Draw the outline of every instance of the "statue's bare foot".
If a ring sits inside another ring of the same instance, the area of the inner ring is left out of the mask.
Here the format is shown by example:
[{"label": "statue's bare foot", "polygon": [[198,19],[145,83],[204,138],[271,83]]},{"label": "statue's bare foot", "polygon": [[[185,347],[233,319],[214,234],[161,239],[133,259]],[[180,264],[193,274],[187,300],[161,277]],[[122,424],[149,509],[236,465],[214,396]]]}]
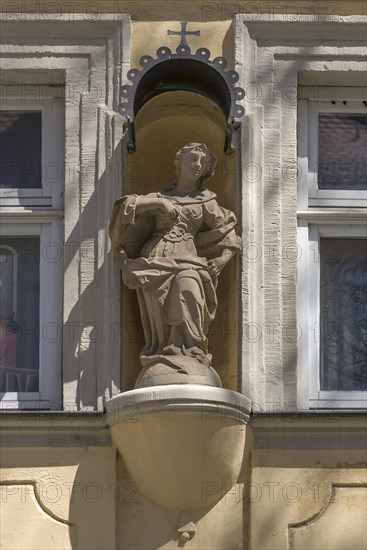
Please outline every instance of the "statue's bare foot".
[{"label": "statue's bare foot", "polygon": [[169,345],[164,347],[161,352],[157,351],[157,356],[160,352],[163,355],[180,355],[181,351],[181,349],[173,344],[171,344]]}]

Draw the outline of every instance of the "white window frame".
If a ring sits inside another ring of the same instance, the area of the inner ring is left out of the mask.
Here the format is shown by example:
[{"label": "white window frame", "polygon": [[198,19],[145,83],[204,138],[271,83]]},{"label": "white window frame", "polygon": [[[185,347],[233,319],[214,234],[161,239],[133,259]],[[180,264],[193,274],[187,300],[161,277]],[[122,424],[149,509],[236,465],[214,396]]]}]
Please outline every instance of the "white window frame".
[{"label": "white window frame", "polygon": [[63,168],[63,149],[62,145],[64,136],[59,130],[64,126],[63,115],[63,91],[60,87],[53,89],[47,86],[47,97],[42,97],[42,87],[38,87],[40,91],[35,93],[38,99],[26,100],[21,86],[15,87],[15,92],[10,95],[6,92],[6,85],[2,85],[0,90],[2,101],[0,110],[5,111],[11,110],[28,111],[41,111],[42,120],[41,129],[41,166],[42,186],[38,188],[18,188],[0,189],[0,200],[3,207],[39,207],[62,208],[63,200],[63,183],[64,179]]},{"label": "white window frame", "polygon": [[308,396],[307,408],[365,408],[367,404],[367,391],[321,391],[320,386],[320,353],[321,349],[320,334],[320,238],[362,238],[367,239],[367,229],[364,222],[339,224],[324,222],[322,223],[304,224],[299,227],[299,242],[302,248],[302,255],[299,269],[303,276],[301,281],[299,280],[299,297],[300,312],[299,321],[301,326],[302,336],[299,342],[299,359],[301,364],[300,393],[303,397]]},{"label": "white window frame", "polygon": [[316,206],[320,207],[327,206],[335,207],[339,206],[362,207],[367,207],[367,192],[362,190],[329,190],[319,189],[317,181],[318,175],[318,115],[323,113],[334,114],[367,114],[367,109],[363,102],[367,101],[367,91],[362,88],[335,88],[335,94],[330,97],[325,98],[321,95],[317,100],[312,99],[313,93],[305,88],[301,88],[298,113],[299,127],[298,136],[300,156],[300,183],[302,187],[303,207]]},{"label": "white window frame", "polygon": [[43,179],[42,189],[0,189],[1,237],[40,237],[40,313],[39,324],[40,328],[39,353],[39,392],[5,392],[0,394],[0,409],[12,410],[25,409],[47,410],[51,409],[62,410],[61,381],[62,352],[63,260],[64,227],[63,222],[64,156],[64,115],[63,88],[55,88],[54,97],[50,97],[50,88],[47,86],[47,97],[42,97],[41,86],[36,101],[28,101],[20,94],[12,94],[11,99],[1,106],[6,110],[42,110],[42,167],[47,163],[56,163],[60,169],[60,176],[51,184]]},{"label": "white window frame", "polygon": [[63,230],[63,219],[44,220],[37,218],[31,219],[26,223],[20,218],[12,218],[11,223],[1,224],[1,237],[40,237],[40,281],[39,324],[40,328],[39,357],[39,392],[6,392],[0,393],[0,408],[9,410],[23,408],[41,409],[60,408],[62,339],[62,271],[59,266],[62,262]]},{"label": "white window frame", "polygon": [[[336,409],[367,408],[367,391],[321,391],[320,386],[320,273],[319,250],[320,238],[367,238],[367,203],[365,191],[338,191],[317,189],[317,161],[318,114],[325,112],[354,112],[367,112],[362,102],[365,98],[365,90],[360,88],[318,87],[318,97],[314,97],[314,87],[301,87],[298,108],[298,164],[299,168],[298,189],[298,242],[302,252],[298,268],[298,289],[297,293],[298,311],[298,322],[301,329],[301,337],[298,342],[298,401],[302,409],[332,408]],[[335,100],[335,105],[330,102]]]}]

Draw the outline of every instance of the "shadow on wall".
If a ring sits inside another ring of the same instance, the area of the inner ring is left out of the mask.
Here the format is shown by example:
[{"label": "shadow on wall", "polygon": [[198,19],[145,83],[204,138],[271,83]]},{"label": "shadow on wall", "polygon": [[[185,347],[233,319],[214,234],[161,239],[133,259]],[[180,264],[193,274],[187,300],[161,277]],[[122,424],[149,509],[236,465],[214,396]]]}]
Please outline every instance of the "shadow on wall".
[{"label": "shadow on wall", "polygon": [[[102,409],[106,401],[121,387],[120,360],[119,352],[121,341],[121,334],[119,318],[120,306],[120,274],[110,249],[108,233],[108,221],[114,200],[121,194],[122,180],[122,150],[127,147],[125,142],[112,137],[104,139],[107,130],[113,134],[121,123],[121,116],[115,123],[113,115],[108,119],[99,114],[102,119],[98,135],[102,135],[101,143],[96,142],[96,166],[100,166],[105,158],[106,162],[104,172],[100,175],[95,171],[86,177],[85,186],[89,181],[94,188],[87,202],[80,210],[80,216],[65,242],[64,263],[66,286],[64,291],[66,307],[69,303],[75,304],[68,312],[64,322],[63,378],[64,386],[71,383],[77,384],[73,392],[76,396],[76,402],[71,398],[71,404],[65,401],[64,410],[86,409],[91,410]],[[71,281],[67,275],[69,269],[75,271],[75,281]],[[114,148],[109,148],[114,139],[117,144]],[[78,269],[74,260],[79,262]]]},{"label": "shadow on wall", "polygon": [[[118,457],[118,479],[119,487],[117,517],[117,532],[116,549],[121,550],[131,550],[140,549],[151,550],[159,548],[172,548],[197,550],[207,548],[214,550],[226,550],[243,547],[242,542],[242,502],[236,498],[236,488],[214,506],[196,510],[182,512],[163,508],[142,495],[136,485],[129,477],[121,459]],[[203,498],[205,503],[206,492],[214,489],[208,481],[207,487],[203,487]],[[187,538],[180,533],[186,526],[188,530]]]},{"label": "shadow on wall", "polygon": [[[72,550],[86,549],[91,550],[116,550],[116,506],[118,495],[118,484],[116,476],[116,450],[112,445],[107,446],[89,447],[84,449],[73,483],[70,498],[69,518],[76,526],[78,537],[77,545],[72,544]],[[110,442],[108,428],[104,427],[106,440]],[[91,422],[91,433],[93,430],[93,422]]]}]

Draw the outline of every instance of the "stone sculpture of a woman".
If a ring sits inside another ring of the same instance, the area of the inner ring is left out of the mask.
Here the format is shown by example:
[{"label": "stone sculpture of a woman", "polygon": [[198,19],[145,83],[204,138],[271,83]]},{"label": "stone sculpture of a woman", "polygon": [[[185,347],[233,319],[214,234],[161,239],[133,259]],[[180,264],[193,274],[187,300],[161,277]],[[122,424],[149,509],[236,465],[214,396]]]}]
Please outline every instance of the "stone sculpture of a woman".
[{"label": "stone sculpture of a woman", "polygon": [[126,195],[115,202],[109,228],[112,245],[119,260],[124,283],[131,289],[136,289],[146,344],[140,355],[140,360],[143,368],[136,383],[135,388],[172,383],[192,383],[221,387],[220,378],[211,366],[211,356],[208,352],[207,335],[210,323],[214,318],[217,306],[216,289],[219,275],[225,265],[241,247],[241,241],[235,232],[236,217],[232,212],[219,206],[214,193],[203,188],[204,184],[214,173],[217,162],[216,156],[203,143],[189,143],[177,152],[175,162],[177,177],[171,188],[146,195]]}]

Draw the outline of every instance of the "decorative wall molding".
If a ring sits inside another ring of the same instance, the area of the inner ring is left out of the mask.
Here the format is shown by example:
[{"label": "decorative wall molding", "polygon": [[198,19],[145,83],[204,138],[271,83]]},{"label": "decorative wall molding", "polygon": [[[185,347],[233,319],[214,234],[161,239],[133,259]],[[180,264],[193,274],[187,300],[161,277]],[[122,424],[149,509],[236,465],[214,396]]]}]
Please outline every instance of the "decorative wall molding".
[{"label": "decorative wall molding", "polygon": [[[366,16],[312,16],[261,14],[238,14],[235,19],[235,69],[240,75],[239,85],[245,90],[244,106],[249,124],[242,124],[242,226],[248,253],[242,256],[243,335],[242,346],[243,392],[248,387],[255,410],[266,410],[269,405],[279,412],[290,403],[297,403],[297,409],[308,409],[308,389],[301,366],[303,361],[301,343],[304,347],[308,328],[300,338],[297,313],[297,260],[287,260],[287,251],[297,250],[297,94],[300,74],[314,75],[316,87],[319,74],[326,75],[329,71],[336,85],[340,74],[341,85],[346,86],[345,76],[354,71],[362,75],[367,68],[365,54],[365,27],[367,20]],[[313,81],[308,77],[308,85]]]},{"label": "decorative wall molding", "polygon": [[7,486],[7,487],[12,486],[27,486],[32,487],[35,499],[42,511],[46,513],[49,517],[58,522],[70,526],[74,524],[67,519],[57,516],[43,501],[39,490],[36,481],[24,480],[22,481],[18,480],[12,481],[9,480],[5,481],[0,481],[0,488]]},{"label": "decorative wall molding", "polygon": [[77,541],[77,526],[72,522],[54,512],[49,505],[49,500],[55,501],[56,496],[48,489],[40,489],[36,480],[7,480],[0,483],[1,505],[1,521],[2,527],[0,535],[2,547],[11,550],[15,550],[20,547],[26,550],[36,547],[42,550],[46,550],[54,545],[56,539],[59,546],[66,550],[74,548]]},{"label": "decorative wall molding", "polygon": [[328,550],[340,549],[348,547],[352,550],[363,550],[366,546],[367,541],[366,520],[367,484],[359,484],[332,484],[329,498],[318,513],[303,521],[288,526],[288,541],[290,550],[301,550],[305,548],[314,548],[319,547]]},{"label": "decorative wall molding", "polygon": [[7,82],[11,81],[11,74],[17,72],[17,83],[22,70],[26,86],[28,73],[32,73],[31,82],[35,83],[37,71],[43,83],[48,70],[50,86],[54,76],[60,86],[60,75],[64,74],[65,96],[65,213],[63,358],[64,408],[76,407],[81,410],[102,410],[106,400],[118,392],[120,385],[120,322],[119,271],[114,265],[107,233],[108,220],[113,202],[121,194],[122,180],[122,163],[121,144],[124,118],[118,113],[120,87],[125,83],[130,57],[130,19],[128,15],[102,14],[98,20],[90,22],[81,15],[74,14],[71,22],[69,15],[44,15],[41,20],[36,14],[23,14],[20,22],[14,14],[2,14],[2,48],[0,66],[2,73],[10,72]]},{"label": "decorative wall molding", "polygon": [[99,413],[36,412],[2,412],[0,418],[1,431],[0,436],[0,446],[4,449],[8,447],[80,447],[111,446],[112,444],[109,430],[105,420],[105,416]]},{"label": "decorative wall molding", "polygon": [[[347,412],[329,411],[305,412],[281,414],[258,414],[246,416],[246,420],[253,433],[255,450],[299,450],[312,447],[319,449],[339,449],[348,448],[356,450],[363,450],[367,447],[366,434],[366,419],[363,413],[356,411]],[[0,447],[25,447],[30,445],[35,447],[94,446],[112,446],[105,413],[100,412],[14,411],[10,412],[2,411],[0,415]],[[215,404],[203,401],[201,405],[190,404],[186,398],[188,410],[199,412],[204,418],[221,413],[223,405],[219,399]],[[125,408],[116,408],[116,414],[120,420],[132,422],[136,420],[136,413],[143,413],[145,409],[137,402],[126,403]],[[172,399],[168,385],[166,404],[167,411],[175,410],[176,404]],[[234,401],[233,408],[233,415],[236,420],[242,418],[243,414]],[[151,409],[159,408],[160,403],[153,401]]]}]

